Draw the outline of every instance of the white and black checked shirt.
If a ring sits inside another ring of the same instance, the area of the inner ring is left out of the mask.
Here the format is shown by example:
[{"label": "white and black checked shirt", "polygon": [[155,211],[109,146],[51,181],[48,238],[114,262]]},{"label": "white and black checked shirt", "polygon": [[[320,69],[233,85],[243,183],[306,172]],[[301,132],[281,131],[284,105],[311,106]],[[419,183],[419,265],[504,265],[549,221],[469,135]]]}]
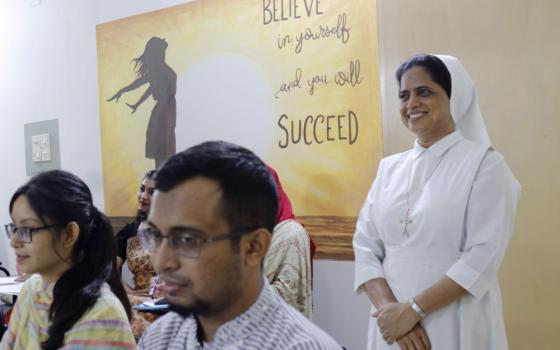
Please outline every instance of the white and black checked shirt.
[{"label": "white and black checked shirt", "polygon": [[142,350],[342,350],[341,346],[332,338],[297,311],[283,301],[273,290],[266,280],[264,286],[257,301],[244,313],[219,327],[214,336],[213,342],[208,344],[201,344],[197,337],[197,324],[195,318],[191,316],[185,318],[174,312],[170,312],[152,324],[145,332],[138,344],[137,349]]}]

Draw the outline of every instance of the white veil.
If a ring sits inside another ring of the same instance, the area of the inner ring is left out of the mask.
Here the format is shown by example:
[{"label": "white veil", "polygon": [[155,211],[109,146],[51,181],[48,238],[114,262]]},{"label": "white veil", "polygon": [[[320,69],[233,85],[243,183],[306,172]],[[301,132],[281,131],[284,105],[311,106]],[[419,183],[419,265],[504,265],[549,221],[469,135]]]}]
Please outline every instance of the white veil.
[{"label": "white veil", "polygon": [[478,103],[476,87],[464,67],[458,59],[452,56],[446,55],[434,55],[443,61],[450,73],[452,87],[450,105],[451,114],[457,130],[459,130],[465,138],[472,141],[490,146],[491,144]]}]

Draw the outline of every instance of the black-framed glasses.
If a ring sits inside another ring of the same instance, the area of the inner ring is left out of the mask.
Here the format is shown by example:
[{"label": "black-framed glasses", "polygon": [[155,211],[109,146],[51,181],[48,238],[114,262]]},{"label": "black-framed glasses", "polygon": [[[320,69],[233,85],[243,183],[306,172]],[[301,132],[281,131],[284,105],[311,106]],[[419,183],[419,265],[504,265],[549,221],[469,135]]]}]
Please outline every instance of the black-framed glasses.
[{"label": "black-framed glasses", "polygon": [[53,228],[56,225],[47,225],[40,227],[27,227],[23,226],[19,227],[12,223],[5,225],[5,230],[9,240],[15,235],[17,239],[21,242],[26,243],[31,243],[33,234],[36,232]]},{"label": "black-framed glasses", "polygon": [[224,240],[238,238],[257,229],[257,227],[248,228],[237,230],[211,237],[202,237],[200,232],[187,229],[183,230],[177,230],[168,235],[163,235],[156,229],[143,223],[138,230],[138,235],[144,249],[150,252],[153,252],[160,246],[164,239],[168,239],[169,247],[178,255],[189,258],[195,258],[199,257],[201,247],[206,244]]}]

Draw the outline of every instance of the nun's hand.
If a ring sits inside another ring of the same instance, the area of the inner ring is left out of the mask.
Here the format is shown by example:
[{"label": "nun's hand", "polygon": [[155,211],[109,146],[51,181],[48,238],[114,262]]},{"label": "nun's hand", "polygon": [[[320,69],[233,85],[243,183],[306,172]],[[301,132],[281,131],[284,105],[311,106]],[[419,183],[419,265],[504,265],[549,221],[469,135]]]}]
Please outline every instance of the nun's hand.
[{"label": "nun's hand", "polygon": [[387,343],[391,344],[396,340],[408,333],[421,319],[419,315],[414,311],[408,303],[398,303],[394,302],[392,303],[388,303],[380,307],[372,316],[377,318],[377,322],[380,332]]},{"label": "nun's hand", "polygon": [[409,333],[405,334],[404,336],[397,340],[397,342],[401,350],[431,350],[431,346],[428,335],[425,330],[420,323],[417,323],[412,329]]}]

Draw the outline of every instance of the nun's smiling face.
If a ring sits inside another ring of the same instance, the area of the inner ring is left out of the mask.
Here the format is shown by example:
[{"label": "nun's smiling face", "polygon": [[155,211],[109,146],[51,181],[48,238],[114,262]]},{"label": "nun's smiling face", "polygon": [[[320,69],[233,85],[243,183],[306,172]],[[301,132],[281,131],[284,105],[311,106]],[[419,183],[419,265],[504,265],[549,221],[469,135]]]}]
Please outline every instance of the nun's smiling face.
[{"label": "nun's smiling face", "polygon": [[438,83],[434,82],[428,72],[423,67],[415,66],[406,71],[401,77],[399,94],[401,119],[405,126],[417,136],[420,144],[424,147],[428,147],[450,133],[454,130],[454,124],[451,117],[449,99],[445,91]]}]

